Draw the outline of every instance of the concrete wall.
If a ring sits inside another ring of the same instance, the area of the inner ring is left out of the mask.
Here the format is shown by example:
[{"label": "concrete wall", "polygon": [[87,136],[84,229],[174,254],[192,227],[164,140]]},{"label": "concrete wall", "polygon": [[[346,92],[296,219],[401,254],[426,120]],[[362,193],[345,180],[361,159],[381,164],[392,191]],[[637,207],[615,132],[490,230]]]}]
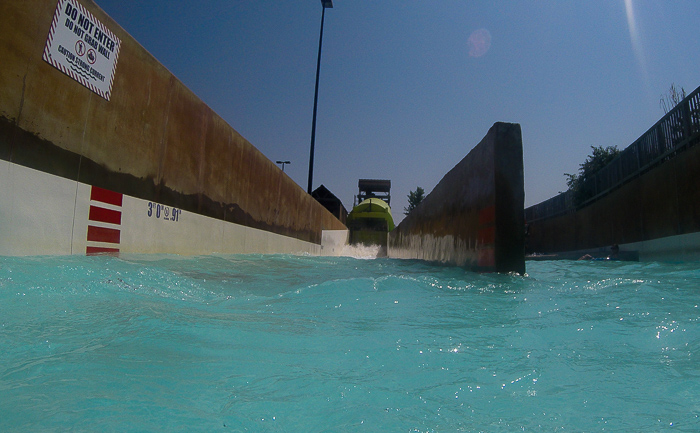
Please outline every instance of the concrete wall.
[{"label": "concrete wall", "polygon": [[524,190],[522,141],[520,124],[495,123],[477,146],[445,176],[417,208],[413,210],[389,236],[389,257],[419,259],[461,266],[477,271],[525,273],[524,248]]},{"label": "concrete wall", "polygon": [[[94,186],[119,193],[145,203],[159,204],[187,215],[196,215],[275,235],[266,241],[274,244],[265,251],[275,252],[274,239],[290,238],[311,245],[321,245],[323,230],[344,230],[342,224],[200,100],[90,0],[79,2],[122,41],[110,100],[105,99],[43,60],[42,56],[56,8],[56,0],[0,1],[0,158],[3,162],[0,178],[5,201],[0,202],[0,224],[3,236],[19,227],[27,235],[10,248],[1,249],[7,238],[0,238],[0,253],[32,254],[43,251],[40,247],[23,249],[20,245],[41,243],[41,239],[29,239],[33,234],[50,229],[55,222],[50,218],[27,214],[54,202],[56,191],[38,180],[45,174],[69,182],[71,186],[62,187],[61,197],[74,207],[62,210],[66,215],[79,212],[74,204],[84,199],[76,192],[85,187]],[[142,221],[132,227],[142,231],[147,225]],[[257,247],[246,248],[240,252],[257,251]],[[32,210],[18,204],[32,203]],[[150,245],[158,245],[160,241],[153,239]],[[140,238],[140,232],[134,232],[134,238]],[[6,191],[10,184],[16,191]],[[182,232],[167,236],[183,236]]]},{"label": "concrete wall", "polygon": [[4,161],[0,161],[0,235],[0,255],[46,255],[112,253],[175,253],[179,254],[240,253],[303,253],[327,255],[338,255],[341,251],[336,247],[348,230],[324,231],[322,245],[193,213],[177,208],[103,189]]},{"label": "concrete wall", "polygon": [[554,253],[572,251],[583,251],[608,247],[617,243],[622,251],[638,251],[640,260],[700,258],[700,245],[697,241],[700,230],[700,190],[698,182],[700,171],[700,147],[696,142],[691,147],[593,203],[575,212],[530,223],[527,240],[527,251],[535,253]]}]

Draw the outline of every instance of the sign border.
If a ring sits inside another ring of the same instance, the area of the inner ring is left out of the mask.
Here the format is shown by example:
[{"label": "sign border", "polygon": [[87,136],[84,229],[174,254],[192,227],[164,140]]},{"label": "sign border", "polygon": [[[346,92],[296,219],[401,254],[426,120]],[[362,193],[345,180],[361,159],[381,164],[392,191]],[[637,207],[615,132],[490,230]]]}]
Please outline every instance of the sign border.
[{"label": "sign border", "polygon": [[[115,35],[108,28],[80,3],[76,0],[58,0],[57,6],[54,15],[47,39],[42,58],[44,60],[92,91],[109,101],[111,97],[112,90],[121,44],[121,40]],[[108,89],[106,92],[91,83],[81,75],[66,67],[51,56],[51,50],[59,20],[64,6],[68,2],[97,25],[102,32],[115,41],[114,59],[112,63],[112,68],[109,75],[109,80]]]}]

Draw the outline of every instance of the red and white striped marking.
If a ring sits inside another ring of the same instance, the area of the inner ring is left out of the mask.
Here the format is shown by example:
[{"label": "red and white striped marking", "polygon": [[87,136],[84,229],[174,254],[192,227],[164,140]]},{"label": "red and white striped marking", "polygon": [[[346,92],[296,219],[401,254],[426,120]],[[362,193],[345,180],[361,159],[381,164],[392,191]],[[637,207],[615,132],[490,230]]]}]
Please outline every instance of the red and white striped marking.
[{"label": "red and white striped marking", "polygon": [[123,194],[97,187],[91,186],[90,202],[87,231],[87,242],[86,255],[103,254],[118,254],[120,250]]}]

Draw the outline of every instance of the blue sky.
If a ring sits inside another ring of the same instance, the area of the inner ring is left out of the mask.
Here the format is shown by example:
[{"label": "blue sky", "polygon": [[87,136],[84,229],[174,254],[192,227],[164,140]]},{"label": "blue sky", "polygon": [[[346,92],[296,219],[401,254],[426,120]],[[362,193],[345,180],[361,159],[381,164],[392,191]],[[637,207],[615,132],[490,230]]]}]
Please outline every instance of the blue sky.
[{"label": "blue sky", "polygon": [[[604,0],[568,1],[430,0],[334,0],[334,8],[326,10],[319,94],[313,188],[323,183],[351,209],[359,178],[384,178],[392,180],[392,207],[395,220],[401,220],[409,191],[421,185],[427,192],[481,140],[493,123],[500,121],[520,123],[523,135],[526,206],[541,202],[566,189],[564,173],[575,173],[594,145],[626,147],[663,116],[658,99],[674,83],[689,92],[700,86],[700,38],[697,34],[700,1]],[[208,105],[271,160],[290,160],[284,171],[306,191],[321,4],[318,0],[272,1],[236,0],[96,0],[97,4]],[[490,44],[469,44],[471,35],[490,35]]]}]

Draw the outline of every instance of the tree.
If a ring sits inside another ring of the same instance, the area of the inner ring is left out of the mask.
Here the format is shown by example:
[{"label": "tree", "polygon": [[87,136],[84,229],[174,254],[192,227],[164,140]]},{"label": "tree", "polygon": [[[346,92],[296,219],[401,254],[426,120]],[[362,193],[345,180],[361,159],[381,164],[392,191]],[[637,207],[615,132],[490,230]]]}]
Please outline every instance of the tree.
[{"label": "tree", "polygon": [[666,114],[681,102],[687,96],[685,91],[683,87],[678,88],[672,83],[669,89],[667,94],[662,94],[660,98],[660,106]]},{"label": "tree", "polygon": [[567,185],[572,192],[575,205],[579,205],[591,196],[590,191],[584,190],[584,183],[593,178],[595,174],[615,159],[620,153],[616,146],[610,146],[606,147],[600,146],[591,146],[592,150],[592,154],[588,156],[585,162],[580,164],[579,173],[575,174],[565,173]]},{"label": "tree", "polygon": [[416,187],[418,188],[414,191],[410,191],[408,195],[408,200],[409,206],[404,208],[404,214],[407,215],[421,203],[424,197],[424,189],[420,187]]}]

